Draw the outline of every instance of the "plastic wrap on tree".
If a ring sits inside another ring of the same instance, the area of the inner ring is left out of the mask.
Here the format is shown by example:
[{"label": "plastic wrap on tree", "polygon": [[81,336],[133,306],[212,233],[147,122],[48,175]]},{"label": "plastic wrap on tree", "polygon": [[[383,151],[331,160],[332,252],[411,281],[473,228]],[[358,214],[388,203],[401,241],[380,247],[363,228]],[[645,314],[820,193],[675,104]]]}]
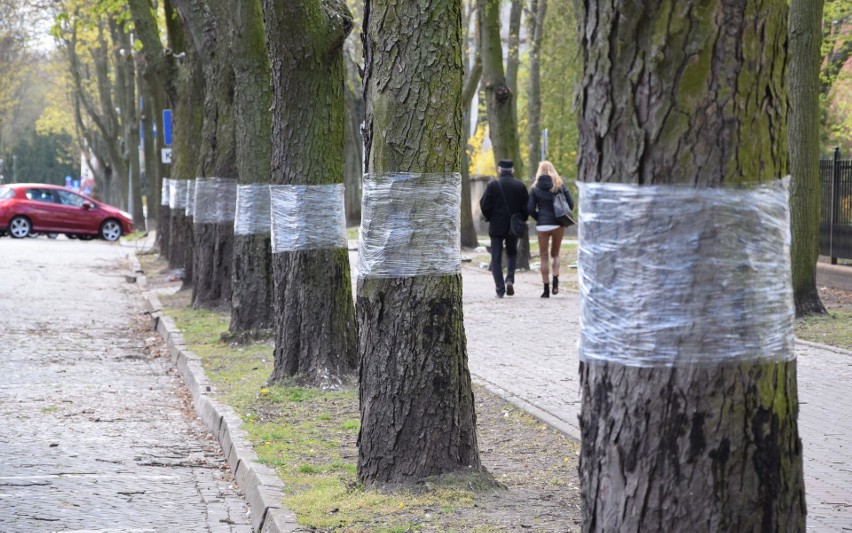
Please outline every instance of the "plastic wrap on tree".
[{"label": "plastic wrap on tree", "polygon": [[240,184],[237,188],[236,208],[234,222],[235,235],[244,235],[267,234],[271,233],[271,221],[270,188],[269,184]]},{"label": "plastic wrap on tree", "polygon": [[452,275],[459,273],[461,268],[460,235],[461,175],[457,173],[438,174],[394,173],[370,174],[363,176],[362,217],[359,260],[359,277],[385,278]]},{"label": "plastic wrap on tree", "polygon": [[170,192],[170,186],[171,180],[168,178],[163,178],[161,186],[161,206],[165,206],[165,207],[169,206]]},{"label": "plastic wrap on tree", "polygon": [[271,237],[273,253],[324,249],[347,248],[347,243],[345,221],[344,184],[331,184],[327,185],[270,185],[271,226]]},{"label": "plastic wrap on tree", "polygon": [[236,181],[232,179],[218,178],[198,178],[195,183],[194,204],[194,220],[196,224],[227,224],[233,222],[236,203]]},{"label": "plastic wrap on tree", "polygon": [[188,190],[190,181],[188,180],[180,180],[172,179],[170,183],[169,206],[171,210],[185,210],[186,206]]},{"label": "plastic wrap on tree", "polygon": [[578,272],[581,296],[581,323],[580,358],[584,361],[607,361],[635,367],[661,367],[755,361],[777,362],[795,359],[793,344],[794,307],[791,281],[788,179],[749,188],[697,188],[667,185],[640,186],[610,183],[579,183],[580,207]]}]

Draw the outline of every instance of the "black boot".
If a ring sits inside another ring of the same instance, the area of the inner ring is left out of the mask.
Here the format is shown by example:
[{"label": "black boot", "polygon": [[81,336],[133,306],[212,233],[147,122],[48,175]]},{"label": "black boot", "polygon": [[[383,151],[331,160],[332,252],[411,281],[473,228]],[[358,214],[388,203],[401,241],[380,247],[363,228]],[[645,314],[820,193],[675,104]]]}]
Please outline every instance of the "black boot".
[{"label": "black boot", "polygon": [[550,293],[549,284],[545,283],[544,286],[544,290],[541,296],[541,298],[548,298],[550,297]]},{"label": "black boot", "polygon": [[552,294],[556,295],[559,291],[558,284],[558,276],[553,276],[552,281]]}]

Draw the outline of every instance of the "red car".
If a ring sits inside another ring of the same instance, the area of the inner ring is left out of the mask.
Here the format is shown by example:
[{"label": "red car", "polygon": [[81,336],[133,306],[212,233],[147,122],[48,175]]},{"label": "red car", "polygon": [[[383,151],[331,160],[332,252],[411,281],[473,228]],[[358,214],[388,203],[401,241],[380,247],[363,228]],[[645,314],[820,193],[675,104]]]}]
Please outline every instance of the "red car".
[{"label": "red car", "polygon": [[98,236],[108,241],[116,241],[121,236],[133,232],[133,222],[130,214],[60,186],[41,184],[12,184],[0,186],[0,235],[8,234],[15,238],[23,238],[33,233],[64,233],[70,237],[91,238]]}]

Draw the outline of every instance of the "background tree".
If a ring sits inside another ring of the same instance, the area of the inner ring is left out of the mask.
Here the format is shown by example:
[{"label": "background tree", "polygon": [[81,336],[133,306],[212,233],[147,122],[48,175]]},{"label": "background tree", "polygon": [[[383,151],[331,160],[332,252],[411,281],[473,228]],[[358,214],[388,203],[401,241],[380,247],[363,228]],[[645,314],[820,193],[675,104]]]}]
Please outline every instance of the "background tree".
[{"label": "background tree", "polygon": [[816,264],[819,254],[820,180],[819,159],[820,153],[819,136],[820,82],[819,78],[822,16],[823,0],[792,0],[789,19],[790,53],[788,82],[790,98],[789,144],[792,181],[791,186],[791,217],[792,239],[791,253],[794,295],[797,316],[826,313],[816,286]]},{"label": "background tree", "polygon": [[[462,309],[461,274],[452,275],[385,278],[359,278],[357,304],[359,342],[361,427],[359,435],[358,477],[364,484],[413,483],[431,476],[453,473],[477,474],[482,471],[476,437],[474,402],[468,368]],[[365,12],[365,95],[367,106],[365,133],[368,172],[458,173],[465,134],[462,130],[462,54],[461,3],[455,0],[408,1],[368,0]]]},{"label": "background tree", "polygon": [[[463,50],[464,75],[462,99],[463,113],[463,131],[466,137],[471,129],[472,114],[471,109],[473,98],[479,89],[482,72],[482,64],[478,46],[479,38],[478,32],[471,33],[472,21],[476,15],[477,11],[475,0],[463,2],[464,15],[463,20],[464,45]],[[470,158],[467,151],[471,146],[467,144],[462,152],[461,172],[462,176],[461,237],[461,246],[474,248],[479,246],[478,238],[473,220],[470,175]]]},{"label": "background tree", "polygon": [[[204,76],[200,65],[201,59],[197,54],[186,25],[186,19],[180,3],[172,2],[175,10],[170,17],[167,11],[166,21],[169,41],[176,56],[180,58],[176,83],[177,100],[173,116],[173,155],[171,169],[172,174],[171,179],[177,189],[185,190],[187,182],[196,178],[201,154],[199,147],[204,119]],[[193,224],[183,208],[174,208],[170,210],[169,229],[170,233],[169,246],[169,267],[174,268],[184,268],[185,286],[192,282],[193,236]]]},{"label": "background tree", "polygon": [[363,49],[360,37],[362,25],[363,0],[348,0],[347,4],[352,15],[353,28],[344,44],[344,99],[345,103],[344,158],[345,208],[347,226],[356,226],[360,224],[361,214],[361,182],[363,174],[363,137],[361,131],[365,110],[361,80],[361,61],[363,57]]},{"label": "background tree", "polygon": [[[233,102],[234,92],[234,72],[231,62],[232,55],[227,18],[232,17],[231,3],[224,0],[179,0],[174,3],[182,13],[204,75],[204,119],[202,125],[201,150],[196,173],[197,178],[195,186],[201,190],[214,177],[217,181],[215,195],[214,205],[197,204],[198,209],[221,209],[225,200],[231,209],[235,203],[236,179],[236,146]],[[233,248],[233,219],[225,222],[212,221],[199,211],[193,218],[193,268],[192,272],[193,290],[193,306],[211,308],[226,307],[230,304],[231,288],[231,267]],[[195,196],[202,199],[203,193]],[[232,188],[230,194],[225,188]]]},{"label": "background tree", "polygon": [[[235,82],[234,107],[236,126],[236,160],[239,185],[260,187],[267,186],[270,178],[272,143],[271,115],[268,111],[272,103],[270,69],[263,22],[263,14],[260,0],[240,0],[234,4],[234,16],[230,18],[230,39]],[[232,284],[230,332],[234,334],[271,331],[274,323],[273,308],[273,290],[272,253],[268,220],[270,216],[267,196],[267,203],[256,207],[258,214],[263,213],[267,221],[258,228],[249,228],[235,235],[232,272]]]},{"label": "background tree", "polygon": [[[344,77],[343,44],[352,27],[351,15],[343,0],[308,0],[300,2],[285,0],[262,0],[273,83],[273,123],[272,179],[274,185],[330,185],[343,183],[344,113]],[[353,375],[355,370],[355,322],[347,248],[292,250],[273,254],[275,318],[275,361],[272,382],[290,378],[302,383],[325,388],[339,386]],[[317,214],[316,224],[326,224],[331,233],[337,222],[330,213]],[[315,212],[323,206],[305,205],[299,207],[307,212]]]},{"label": "background tree", "polygon": [[[588,182],[626,182],[640,185],[677,183],[708,187],[778,179],[788,174],[786,66],[787,56],[787,6],[785,0],[735,2],[694,0],[649,5],[621,0],[577,2],[584,70],[579,92],[580,180]],[[640,368],[609,362],[581,362],[582,409],[581,414],[582,449],[580,467],[585,531],[689,530],[698,526],[723,531],[805,531],[805,511],[801,445],[797,428],[796,360],[785,362],[759,362]],[[712,321],[715,307],[710,303],[704,319]],[[747,329],[737,333],[748,338],[756,333]]]},{"label": "background tree", "polygon": [[[163,179],[169,178],[169,167],[161,163],[160,155],[164,147],[164,135],[160,134],[155,137],[152,130],[155,124],[157,132],[165,132],[162,109],[174,109],[177,101],[177,90],[176,86],[177,68],[172,47],[163,47],[162,39],[167,33],[159,24],[157,11],[148,0],[127,0],[132,18],[135,32],[140,44],[139,65],[142,79],[139,92],[143,97],[145,108],[143,119],[146,129],[146,171],[149,187],[149,218],[156,221],[157,237],[161,253],[167,256],[169,245],[169,207],[159,200]],[[170,2],[166,1],[163,6],[166,17],[172,18],[174,14]]]},{"label": "background tree", "polygon": [[542,131],[541,122],[542,108],[541,85],[541,50],[544,31],[544,24],[547,7],[547,0],[530,0],[530,12],[527,18],[527,33],[530,42],[529,57],[528,121],[528,143],[529,157],[528,174],[530,183],[533,183],[541,158],[541,143]]}]

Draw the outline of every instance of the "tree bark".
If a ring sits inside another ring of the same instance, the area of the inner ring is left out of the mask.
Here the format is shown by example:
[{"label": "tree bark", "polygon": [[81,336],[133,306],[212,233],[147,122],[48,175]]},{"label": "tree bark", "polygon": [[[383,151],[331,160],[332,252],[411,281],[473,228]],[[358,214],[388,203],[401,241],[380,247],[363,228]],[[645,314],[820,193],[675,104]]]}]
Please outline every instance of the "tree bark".
[{"label": "tree bark", "polygon": [[816,265],[819,253],[820,173],[819,168],[820,110],[820,59],[823,0],[792,0],[790,12],[790,56],[788,82],[790,98],[790,112],[789,137],[791,173],[791,227],[792,239],[791,254],[794,297],[797,317],[826,313],[816,286]]},{"label": "tree bark", "polygon": [[[358,479],[367,485],[408,484],[444,474],[483,474],[476,438],[474,400],[468,368],[462,308],[461,274],[391,278],[359,278],[357,300],[361,427],[359,435]],[[390,172],[439,173],[458,172],[465,135],[462,129],[461,3],[454,0],[431,0],[419,3],[384,0],[368,0],[365,12],[365,96],[367,107],[365,134],[368,171],[380,174]],[[417,64],[419,68],[399,68]]]},{"label": "tree bark", "polygon": [[[650,6],[625,0],[578,1],[584,68],[579,94],[580,180],[588,182],[622,182],[642,185],[672,183],[708,187],[774,180],[787,175],[787,104],[784,79],[787,55],[786,8],[785,0],[735,2],[731,0],[663,2]],[[585,531],[758,531],[805,531],[805,509],[801,445],[797,427],[798,406],[795,362],[710,364],[663,368],[636,368],[612,362],[582,362],[580,368],[582,392],[580,469]],[[712,320],[713,308],[702,319]]]},{"label": "tree bark", "polygon": [[[270,69],[260,0],[239,0],[234,7],[234,16],[230,19],[230,37],[235,84],[234,105],[236,125],[236,156],[238,184],[248,186],[265,186],[270,180],[272,141],[271,115],[268,111],[272,103]],[[272,254],[269,229],[259,233],[235,235],[232,272],[231,320],[229,330],[232,335],[250,338],[264,335],[271,331],[274,324]]]},{"label": "tree bark", "polygon": [[531,12],[528,18],[528,33],[530,42],[529,59],[529,78],[528,111],[529,129],[528,133],[529,153],[529,169],[528,173],[530,184],[534,181],[541,158],[541,138],[542,134],[541,119],[542,110],[541,89],[541,52],[544,29],[544,21],[547,8],[547,0],[531,0]]},{"label": "tree bark", "polygon": [[[351,16],[343,0],[314,0],[299,2],[284,0],[262,0],[273,81],[273,123],[272,180],[275,185],[329,185],[343,183],[344,174],[344,83],[343,44],[352,27]],[[275,363],[271,381],[291,379],[303,384],[325,388],[337,387],[353,377],[356,362],[355,341],[355,322],[347,248],[286,251],[273,254],[273,269],[275,281]],[[341,222],[318,213],[317,224],[328,224],[329,230]],[[313,211],[319,206],[304,205],[303,209]]]}]

